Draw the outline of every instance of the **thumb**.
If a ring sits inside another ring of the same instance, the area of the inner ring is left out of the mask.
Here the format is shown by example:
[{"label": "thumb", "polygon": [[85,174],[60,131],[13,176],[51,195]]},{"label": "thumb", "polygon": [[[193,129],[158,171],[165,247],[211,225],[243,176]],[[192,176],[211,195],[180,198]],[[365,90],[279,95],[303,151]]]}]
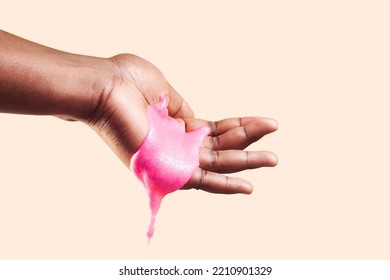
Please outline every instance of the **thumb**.
[{"label": "thumb", "polygon": [[169,90],[167,94],[169,98],[168,108],[169,114],[171,117],[184,119],[187,118],[194,118],[194,114],[192,110],[188,104],[178,92],[170,85],[169,86]]}]

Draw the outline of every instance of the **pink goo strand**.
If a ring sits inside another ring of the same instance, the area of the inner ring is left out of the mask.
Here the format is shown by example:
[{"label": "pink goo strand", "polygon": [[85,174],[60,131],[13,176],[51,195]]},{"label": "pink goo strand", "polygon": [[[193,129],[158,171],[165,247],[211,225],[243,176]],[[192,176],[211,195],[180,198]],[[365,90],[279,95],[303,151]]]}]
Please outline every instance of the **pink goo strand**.
[{"label": "pink goo strand", "polygon": [[163,94],[160,97],[160,103],[147,106],[147,113],[149,125],[149,131],[143,142],[131,160],[131,168],[134,172],[136,176],[143,184],[149,197],[149,203],[151,211],[151,220],[147,234],[149,242],[154,233],[154,226],[157,214],[163,198],[169,193],[176,191],[185,185],[189,180],[199,165],[199,153],[205,136],[209,134],[209,127],[202,127],[192,131],[186,132],[184,125],[168,115],[167,103]]}]

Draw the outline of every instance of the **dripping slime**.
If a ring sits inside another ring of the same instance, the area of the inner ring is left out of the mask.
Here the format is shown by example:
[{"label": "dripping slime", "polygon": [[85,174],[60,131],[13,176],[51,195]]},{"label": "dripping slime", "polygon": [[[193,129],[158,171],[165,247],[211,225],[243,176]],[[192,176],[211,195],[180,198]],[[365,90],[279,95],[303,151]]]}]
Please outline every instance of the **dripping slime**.
[{"label": "dripping slime", "polygon": [[151,219],[147,234],[149,242],[154,233],[154,226],[157,214],[163,198],[168,194],[173,192],[184,186],[189,180],[199,165],[199,158],[200,148],[203,142],[204,137],[209,134],[209,127],[201,127],[195,130],[187,132],[185,130],[185,125],[180,123],[176,120],[168,115],[167,102],[163,94],[160,97],[160,103],[149,105],[147,109],[147,114],[149,125],[148,133],[141,145],[131,160],[131,169],[144,186],[149,197],[149,202],[151,213]]}]

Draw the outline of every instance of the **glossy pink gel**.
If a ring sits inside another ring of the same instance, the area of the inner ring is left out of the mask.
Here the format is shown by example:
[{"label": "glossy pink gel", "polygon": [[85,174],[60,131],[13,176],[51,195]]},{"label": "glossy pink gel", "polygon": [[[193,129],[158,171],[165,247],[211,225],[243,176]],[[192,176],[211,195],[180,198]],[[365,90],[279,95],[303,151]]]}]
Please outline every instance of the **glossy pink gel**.
[{"label": "glossy pink gel", "polygon": [[131,168],[137,177],[143,184],[148,194],[151,213],[151,219],[147,235],[149,242],[154,233],[154,227],[156,216],[164,196],[181,188],[187,183],[199,165],[199,158],[200,148],[203,142],[204,137],[209,133],[209,127],[202,127],[189,132],[185,132],[185,126],[173,118],[168,115],[167,102],[162,94],[160,97],[160,103],[147,106],[147,113],[149,124],[149,131],[143,142],[131,160]]}]

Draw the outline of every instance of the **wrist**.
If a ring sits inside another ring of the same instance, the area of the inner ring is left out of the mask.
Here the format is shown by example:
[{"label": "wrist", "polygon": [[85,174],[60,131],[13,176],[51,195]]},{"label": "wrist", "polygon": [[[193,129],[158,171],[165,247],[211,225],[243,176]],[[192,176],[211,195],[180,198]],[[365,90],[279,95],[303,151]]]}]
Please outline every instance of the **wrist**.
[{"label": "wrist", "polygon": [[66,75],[67,85],[58,86],[59,89],[65,91],[59,94],[59,96],[65,96],[63,103],[63,110],[64,114],[58,114],[62,117],[82,121],[88,123],[94,119],[103,101],[110,93],[113,87],[114,81],[114,73],[113,68],[109,59],[103,58],[81,56],[77,56],[71,59],[66,71]]}]

